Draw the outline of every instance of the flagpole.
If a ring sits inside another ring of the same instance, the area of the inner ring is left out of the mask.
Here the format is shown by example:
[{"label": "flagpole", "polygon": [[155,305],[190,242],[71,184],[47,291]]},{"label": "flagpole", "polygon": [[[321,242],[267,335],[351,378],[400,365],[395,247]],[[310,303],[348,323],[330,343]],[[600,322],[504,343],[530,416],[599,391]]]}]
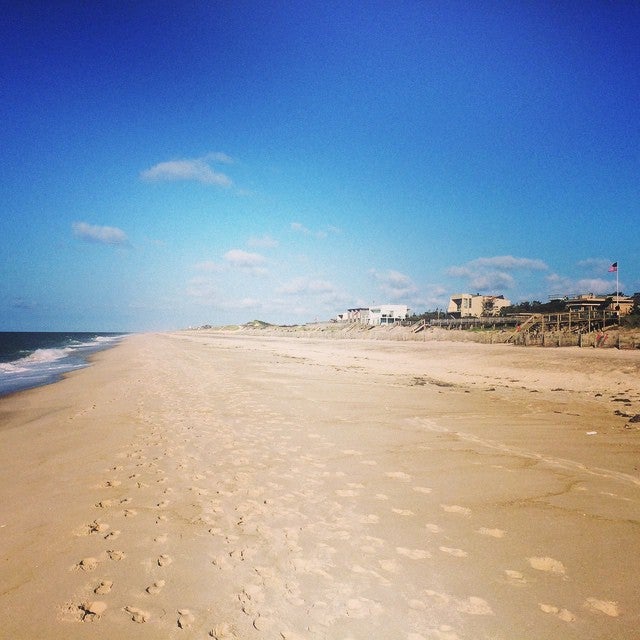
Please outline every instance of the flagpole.
[{"label": "flagpole", "polygon": [[616,265],[616,306],[618,313],[618,318],[620,318],[619,299],[619,262],[617,262]]}]

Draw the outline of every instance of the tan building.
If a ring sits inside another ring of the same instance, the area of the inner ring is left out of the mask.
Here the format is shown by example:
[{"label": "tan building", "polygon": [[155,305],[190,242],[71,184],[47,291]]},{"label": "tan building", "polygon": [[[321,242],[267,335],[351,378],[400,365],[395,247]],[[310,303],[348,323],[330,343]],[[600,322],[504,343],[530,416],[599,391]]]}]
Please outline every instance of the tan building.
[{"label": "tan building", "polygon": [[507,299],[502,295],[497,296],[464,293],[460,294],[455,294],[451,296],[447,310],[448,314],[456,318],[496,316],[500,314],[500,309],[511,305],[511,301]]},{"label": "tan building", "polygon": [[633,297],[610,295],[594,295],[592,292],[587,294],[583,294],[571,296],[566,299],[566,307],[568,311],[575,312],[579,312],[591,310],[604,311],[618,311],[620,315],[628,315],[631,311],[635,302]]}]

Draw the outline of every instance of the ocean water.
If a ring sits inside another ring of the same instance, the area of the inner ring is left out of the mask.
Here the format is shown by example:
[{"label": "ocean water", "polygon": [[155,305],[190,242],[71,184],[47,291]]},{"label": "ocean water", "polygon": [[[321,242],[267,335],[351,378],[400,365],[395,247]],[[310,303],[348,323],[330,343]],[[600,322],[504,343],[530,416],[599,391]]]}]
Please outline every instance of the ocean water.
[{"label": "ocean water", "polygon": [[65,333],[57,332],[0,332],[0,396],[21,390],[56,382],[65,373],[87,366],[87,359],[92,353],[112,347],[122,339],[125,334],[76,332]]}]

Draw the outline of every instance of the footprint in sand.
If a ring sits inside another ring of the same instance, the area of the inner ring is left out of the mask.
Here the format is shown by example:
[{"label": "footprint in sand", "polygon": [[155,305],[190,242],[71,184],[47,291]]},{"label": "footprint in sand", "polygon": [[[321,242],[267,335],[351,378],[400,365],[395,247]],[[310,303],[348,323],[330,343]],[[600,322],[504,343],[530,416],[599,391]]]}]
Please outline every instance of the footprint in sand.
[{"label": "footprint in sand", "polygon": [[98,520],[94,520],[94,521],[84,526],[79,529],[76,535],[81,536],[103,533],[109,528],[109,524],[99,522]]},{"label": "footprint in sand", "polygon": [[179,609],[178,612],[177,624],[179,628],[184,629],[190,628],[195,620],[194,616],[189,609]]},{"label": "footprint in sand", "polygon": [[223,556],[215,556],[211,561],[211,563],[219,569],[229,568],[228,567],[228,563],[225,557]]},{"label": "footprint in sand", "polygon": [[500,529],[493,529],[482,527],[477,530],[479,534],[491,537],[497,538],[501,538],[505,536],[505,531]]},{"label": "footprint in sand", "polygon": [[114,539],[115,539],[120,535],[121,531],[119,530],[115,530],[106,534],[104,537],[105,540]]},{"label": "footprint in sand", "polygon": [[85,571],[92,571],[96,569],[99,563],[98,559],[94,557],[88,557],[83,559],[73,567],[77,569]]},{"label": "footprint in sand", "polygon": [[150,594],[151,595],[157,595],[162,589],[165,585],[166,584],[164,580],[158,580],[153,583],[153,584],[146,588],[146,592]]},{"label": "footprint in sand", "polygon": [[541,571],[549,572],[558,575],[566,575],[566,570],[563,564],[559,561],[549,557],[532,557],[527,559],[532,568]]},{"label": "footprint in sand", "polygon": [[125,509],[123,513],[124,517],[126,517],[128,518],[137,516],[137,511],[132,509]]},{"label": "footprint in sand", "polygon": [[385,475],[390,478],[396,479],[404,481],[410,481],[412,477],[408,474],[404,472],[400,471],[396,471],[394,472],[386,472]]},{"label": "footprint in sand", "polygon": [[380,604],[366,598],[351,598],[346,603],[346,610],[345,612],[348,617],[360,619],[368,618],[372,615],[378,614],[381,612],[382,608]]},{"label": "footprint in sand", "polygon": [[484,599],[474,596],[472,596],[464,600],[459,600],[457,603],[457,608],[459,612],[471,615],[495,615],[489,604]]},{"label": "footprint in sand", "polygon": [[618,604],[613,601],[608,601],[600,600],[592,597],[585,600],[584,607],[590,611],[604,614],[611,617],[618,617],[620,614],[620,610]]},{"label": "footprint in sand", "polygon": [[431,554],[427,551],[422,549],[410,549],[402,547],[396,547],[396,552],[400,555],[404,556],[411,559],[423,559],[430,558]]},{"label": "footprint in sand", "polygon": [[157,562],[158,566],[167,566],[171,564],[173,559],[169,556],[165,554],[162,554],[158,557]]},{"label": "footprint in sand", "polygon": [[442,532],[442,528],[438,525],[436,524],[429,523],[425,525],[425,528],[431,533],[438,533]]},{"label": "footprint in sand", "polygon": [[121,481],[115,480],[109,480],[100,485],[100,488],[112,488],[120,486],[122,484]]},{"label": "footprint in sand", "polygon": [[216,640],[232,640],[237,637],[228,623],[221,623],[214,626],[209,632],[209,636]]},{"label": "footprint in sand", "polygon": [[407,509],[392,508],[391,511],[396,514],[398,515],[405,516],[413,516],[416,514],[412,511]]},{"label": "footprint in sand", "polygon": [[143,623],[147,622],[150,618],[150,613],[135,607],[128,606],[123,609],[130,615],[132,621],[139,623]]},{"label": "footprint in sand", "polygon": [[120,561],[126,557],[126,555],[123,551],[117,550],[109,550],[108,549],[107,554],[110,560],[116,561]]},{"label": "footprint in sand", "polygon": [[427,638],[434,640],[461,640],[460,636],[456,633],[454,629],[448,625],[441,625],[436,628],[425,629],[428,635],[427,637],[417,633],[409,633],[406,640],[427,640]]},{"label": "footprint in sand", "polygon": [[506,576],[509,583],[516,585],[523,585],[527,583],[525,576],[521,572],[514,570],[507,570],[503,570]]},{"label": "footprint in sand", "polygon": [[253,627],[259,631],[263,631],[268,629],[273,626],[274,622],[272,618],[262,615],[258,615],[253,622]]},{"label": "footprint in sand", "polygon": [[380,560],[379,563],[380,567],[384,570],[391,573],[400,573],[400,565],[394,560]]},{"label": "footprint in sand", "polygon": [[489,604],[482,598],[475,596],[471,596],[466,599],[458,599],[445,593],[441,593],[430,590],[426,590],[424,593],[435,601],[435,603],[441,607],[448,607],[452,600],[458,612],[470,615],[495,615]]},{"label": "footprint in sand", "polygon": [[107,608],[107,603],[100,601],[93,601],[87,602],[81,604],[79,608],[81,609],[82,613],[81,619],[84,621],[94,621],[99,618],[103,615]]},{"label": "footprint in sand", "polygon": [[418,486],[414,486],[413,488],[412,486],[413,491],[420,493],[427,494],[431,493],[432,489],[428,487]]},{"label": "footprint in sand", "polygon": [[456,505],[448,505],[442,504],[441,507],[445,512],[459,514],[468,517],[471,515],[471,509],[462,506]]},{"label": "footprint in sand", "polygon": [[553,614],[561,620],[567,622],[572,622],[576,619],[575,615],[566,609],[557,607],[549,604],[539,603],[539,607],[544,613]]},{"label": "footprint in sand", "polygon": [[105,580],[106,581],[101,581],[99,585],[94,589],[94,593],[99,595],[108,594],[111,590],[113,586],[113,581]]},{"label": "footprint in sand", "polygon": [[461,549],[455,548],[451,548],[442,546],[438,549],[444,553],[445,553],[454,557],[463,558],[468,556],[467,552]]},{"label": "footprint in sand", "polygon": [[368,514],[364,516],[362,516],[358,521],[362,524],[371,524],[378,523],[380,519],[378,515],[372,514]]}]

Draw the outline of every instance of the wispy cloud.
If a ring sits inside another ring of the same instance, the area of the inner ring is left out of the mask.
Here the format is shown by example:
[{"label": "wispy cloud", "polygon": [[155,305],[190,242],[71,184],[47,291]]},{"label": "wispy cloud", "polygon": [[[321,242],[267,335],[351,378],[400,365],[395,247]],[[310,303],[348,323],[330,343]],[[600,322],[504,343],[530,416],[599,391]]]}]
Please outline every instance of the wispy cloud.
[{"label": "wispy cloud", "polygon": [[289,295],[314,294],[320,294],[335,293],[335,287],[331,282],[320,279],[311,279],[303,277],[298,277],[289,281],[278,288],[277,292],[282,294]]},{"label": "wispy cloud", "polygon": [[375,280],[380,290],[392,301],[396,301],[409,298],[413,296],[418,292],[418,288],[409,276],[400,272],[394,270],[390,270],[382,273],[373,269],[369,272]]},{"label": "wispy cloud", "polygon": [[209,163],[216,162],[228,164],[234,161],[224,153],[213,153],[200,158],[179,159],[161,162],[141,172],[140,177],[145,180],[154,181],[195,181],[203,184],[227,187],[232,186],[232,181],[227,175],[212,168]]},{"label": "wispy cloud", "polygon": [[249,252],[239,249],[234,249],[224,253],[224,259],[233,266],[244,268],[252,268],[264,264],[266,261],[265,257],[260,254]]},{"label": "wispy cloud", "polygon": [[225,164],[235,164],[235,159],[223,152],[212,152],[205,155],[203,159],[218,163]]},{"label": "wispy cloud", "polygon": [[524,269],[527,270],[547,270],[548,267],[544,261],[537,259],[521,258],[508,255],[503,256],[481,257],[467,263],[466,267],[475,268],[492,268],[508,270]]},{"label": "wispy cloud", "polygon": [[128,240],[124,231],[116,227],[94,225],[84,222],[74,222],[71,227],[76,238],[89,242],[110,245],[120,245],[127,244]]},{"label": "wispy cloud", "polygon": [[603,273],[607,273],[609,267],[613,261],[605,258],[588,258],[578,262],[577,265],[579,267],[587,270],[594,274]]},{"label": "wispy cloud", "polygon": [[290,226],[291,230],[297,233],[319,239],[325,239],[331,234],[337,235],[342,232],[339,228],[329,224],[325,229],[315,230],[310,229],[301,223],[299,222],[292,222]]},{"label": "wispy cloud", "polygon": [[266,263],[266,258],[262,255],[258,253],[249,252],[239,249],[233,249],[226,252],[223,257],[225,261],[230,267],[239,269],[249,271],[254,275],[264,275],[268,272],[263,265]]},{"label": "wispy cloud", "polygon": [[447,275],[466,280],[469,287],[478,291],[491,291],[505,288],[509,289],[515,286],[515,279],[511,272],[516,271],[543,271],[548,270],[548,266],[543,260],[516,257],[509,255],[503,256],[481,257],[458,266],[452,266],[446,270]]},{"label": "wispy cloud", "polygon": [[274,248],[278,246],[279,242],[275,239],[268,235],[264,235],[260,237],[251,237],[247,242],[248,246],[252,247],[261,248]]},{"label": "wispy cloud", "polygon": [[574,279],[554,273],[549,275],[546,279],[549,285],[551,294],[553,295],[566,296],[590,293],[598,294],[611,293],[615,291],[615,279],[609,280],[602,278],[592,278]]}]

